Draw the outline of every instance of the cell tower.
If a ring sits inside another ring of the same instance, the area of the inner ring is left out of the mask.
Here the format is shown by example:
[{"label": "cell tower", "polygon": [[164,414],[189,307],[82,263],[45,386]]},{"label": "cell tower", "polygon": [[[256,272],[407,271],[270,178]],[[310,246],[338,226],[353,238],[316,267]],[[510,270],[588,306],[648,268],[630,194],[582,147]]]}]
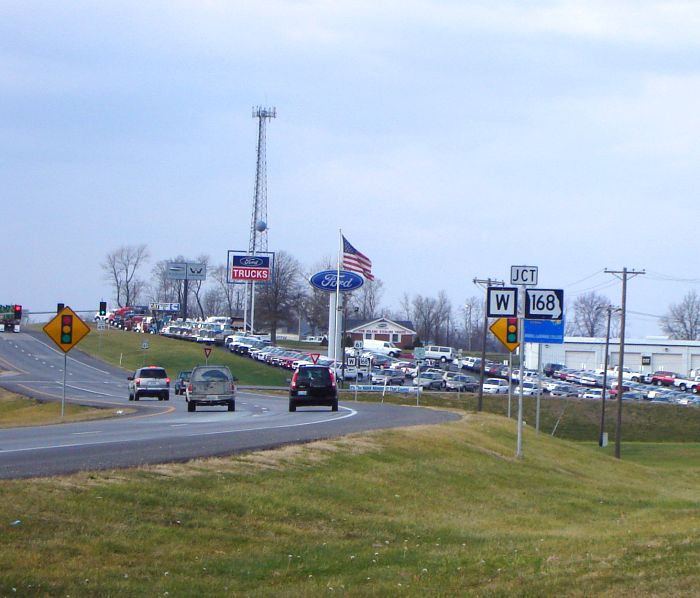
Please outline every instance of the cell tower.
[{"label": "cell tower", "polygon": [[[249,255],[253,255],[257,252],[264,252],[268,251],[267,197],[266,146],[266,123],[268,119],[276,118],[276,109],[257,106],[252,109],[252,116],[259,119],[258,128],[257,161],[255,188],[250,230]],[[244,329],[254,331],[255,301],[255,282],[251,282],[246,285],[246,298],[244,310]],[[248,307],[250,303],[250,325],[248,328]]]},{"label": "cell tower", "polygon": [[253,208],[251,220],[249,248],[249,254],[253,254],[257,251],[267,251],[268,247],[267,236],[267,184],[266,161],[266,123],[268,119],[276,118],[276,108],[263,108],[259,106],[253,108],[252,116],[259,119],[258,128],[257,159],[257,164]]}]

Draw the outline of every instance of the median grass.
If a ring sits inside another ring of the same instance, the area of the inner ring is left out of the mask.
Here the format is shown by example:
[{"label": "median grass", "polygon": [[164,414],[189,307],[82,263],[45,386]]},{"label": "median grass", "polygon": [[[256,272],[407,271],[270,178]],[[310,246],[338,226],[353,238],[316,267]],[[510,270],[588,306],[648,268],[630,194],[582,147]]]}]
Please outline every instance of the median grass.
[{"label": "median grass", "polygon": [[700,474],[698,444],[669,445],[641,444],[622,462],[594,448],[525,429],[525,459],[514,458],[515,434],[513,420],[490,414],[469,414],[456,423],[369,433],[264,452],[116,472],[87,473],[51,479],[0,482],[0,595],[58,596],[410,596],[621,596],[693,595],[699,586]]},{"label": "median grass", "polygon": [[[113,365],[119,366],[131,371],[144,365],[154,364],[165,367],[172,379],[182,370],[190,370],[196,365],[205,364],[204,345],[191,342],[154,335],[111,329],[100,332],[93,329],[78,345],[78,349],[95,356]],[[209,357],[209,364],[227,365],[242,385],[285,386],[290,375],[288,371],[271,367],[248,358],[236,355],[222,347],[210,346],[212,351]],[[148,343],[148,349],[141,349],[144,342]]]},{"label": "median grass", "polygon": [[41,425],[91,420],[115,415],[115,409],[100,409],[67,403],[65,404],[64,417],[61,417],[61,406],[59,401],[41,401],[25,397],[0,388],[0,428]]}]

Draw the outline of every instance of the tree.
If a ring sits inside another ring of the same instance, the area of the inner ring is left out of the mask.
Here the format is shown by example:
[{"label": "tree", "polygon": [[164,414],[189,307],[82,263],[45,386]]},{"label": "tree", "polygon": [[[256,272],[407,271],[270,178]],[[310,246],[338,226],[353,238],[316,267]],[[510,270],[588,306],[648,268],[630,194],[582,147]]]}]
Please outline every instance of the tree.
[{"label": "tree", "polygon": [[211,277],[215,284],[223,305],[221,309],[225,310],[228,317],[240,316],[243,310],[243,301],[245,290],[245,286],[241,284],[232,284],[228,282],[228,271],[226,265],[220,265],[212,270]]},{"label": "tree", "polygon": [[114,286],[116,303],[120,307],[135,305],[146,287],[145,282],[136,276],[139,269],[149,257],[149,253],[146,244],[136,246],[123,246],[112,252],[107,254],[105,260],[101,265],[106,277]]},{"label": "tree", "polygon": [[462,309],[465,341],[465,345],[468,351],[472,351],[474,347],[479,346],[480,332],[482,327],[483,315],[483,299],[472,296],[466,300]]},{"label": "tree", "polygon": [[270,282],[256,287],[256,310],[261,319],[269,326],[272,344],[276,344],[276,335],[278,324],[288,319],[293,310],[292,306],[296,304],[300,282],[300,266],[297,260],[290,254],[284,251],[277,251],[275,258],[275,264]]},{"label": "tree", "polygon": [[377,279],[373,280],[366,280],[362,286],[352,294],[349,303],[351,312],[356,308],[358,308],[357,314],[359,318],[366,320],[370,320],[378,317],[380,304],[384,286],[382,280]]},{"label": "tree", "polygon": [[[576,336],[591,337],[600,337],[605,336],[607,323],[607,310],[612,305],[608,298],[593,292],[580,295],[573,304],[574,314],[573,321],[568,329],[571,334]],[[619,317],[613,311],[613,319]]]},{"label": "tree", "polygon": [[700,298],[695,290],[688,292],[680,303],[670,305],[669,309],[667,314],[661,318],[661,324],[663,331],[669,335],[673,340],[697,340],[700,336]]}]

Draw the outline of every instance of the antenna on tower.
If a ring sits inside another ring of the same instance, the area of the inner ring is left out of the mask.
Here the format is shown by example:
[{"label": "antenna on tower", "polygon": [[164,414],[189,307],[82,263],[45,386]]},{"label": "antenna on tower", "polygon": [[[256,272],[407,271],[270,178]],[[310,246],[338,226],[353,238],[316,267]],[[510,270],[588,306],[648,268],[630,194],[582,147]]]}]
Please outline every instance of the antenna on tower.
[{"label": "antenna on tower", "polygon": [[[265,108],[258,106],[252,108],[252,117],[259,119],[258,126],[257,160],[254,198],[250,229],[249,250],[249,255],[254,255],[258,252],[268,252],[267,188],[266,147],[266,124],[268,119],[276,118],[276,108]],[[251,282],[246,285],[247,294],[250,293],[250,330],[254,332],[255,294],[255,282]],[[248,329],[247,320],[248,296],[246,296],[244,311],[244,331]]]}]

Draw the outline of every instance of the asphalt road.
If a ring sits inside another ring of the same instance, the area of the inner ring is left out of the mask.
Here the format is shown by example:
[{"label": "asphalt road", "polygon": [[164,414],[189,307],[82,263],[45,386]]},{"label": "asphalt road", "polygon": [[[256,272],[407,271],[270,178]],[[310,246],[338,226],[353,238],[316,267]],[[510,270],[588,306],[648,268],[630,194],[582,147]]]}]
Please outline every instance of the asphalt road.
[{"label": "asphalt road", "polygon": [[[286,398],[239,391],[235,412],[227,412],[224,407],[199,408],[195,413],[187,413],[184,398],[172,394],[168,402],[149,399],[133,402],[128,401],[126,371],[116,368],[74,349],[68,354],[65,371],[67,401],[110,409],[115,417],[94,421],[46,426],[0,429],[0,478],[21,478],[65,474],[85,470],[108,469],[187,460],[200,457],[227,455],[242,451],[270,448],[375,429],[439,423],[459,418],[456,414],[413,407],[342,401],[339,412],[332,412],[327,408],[302,408],[290,414]],[[44,334],[33,332],[0,333],[0,387],[38,399],[60,401],[63,396],[64,356]]]}]

